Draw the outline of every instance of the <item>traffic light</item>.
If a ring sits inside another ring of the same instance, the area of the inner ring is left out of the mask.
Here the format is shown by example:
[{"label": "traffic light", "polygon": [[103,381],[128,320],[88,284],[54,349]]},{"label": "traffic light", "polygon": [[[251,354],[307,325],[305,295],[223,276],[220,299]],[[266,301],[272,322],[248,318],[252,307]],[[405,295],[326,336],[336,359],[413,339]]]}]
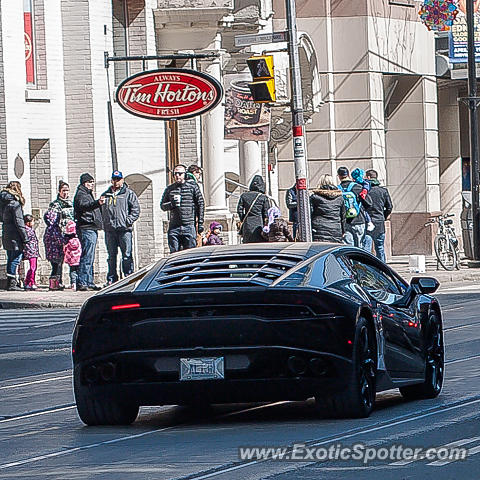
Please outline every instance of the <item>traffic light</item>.
[{"label": "traffic light", "polygon": [[254,102],[263,103],[275,102],[276,98],[275,89],[273,55],[265,55],[263,56],[253,56],[247,59],[247,64],[252,75],[253,81],[249,86]]}]

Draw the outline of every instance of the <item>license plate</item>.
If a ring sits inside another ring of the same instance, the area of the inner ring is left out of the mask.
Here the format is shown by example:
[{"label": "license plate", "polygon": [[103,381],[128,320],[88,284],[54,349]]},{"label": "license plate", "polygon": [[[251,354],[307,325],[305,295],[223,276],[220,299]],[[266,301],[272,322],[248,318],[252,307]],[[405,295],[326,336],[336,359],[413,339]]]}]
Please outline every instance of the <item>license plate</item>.
[{"label": "license plate", "polygon": [[204,357],[200,358],[180,358],[180,380],[194,380],[217,379],[224,379],[224,357]]}]

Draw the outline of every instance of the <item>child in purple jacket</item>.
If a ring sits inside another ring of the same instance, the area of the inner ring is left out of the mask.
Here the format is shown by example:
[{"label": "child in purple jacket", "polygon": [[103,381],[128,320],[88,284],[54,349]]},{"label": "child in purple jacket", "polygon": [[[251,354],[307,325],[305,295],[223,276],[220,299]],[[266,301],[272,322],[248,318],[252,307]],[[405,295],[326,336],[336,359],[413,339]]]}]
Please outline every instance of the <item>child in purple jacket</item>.
[{"label": "child in purple jacket", "polygon": [[39,243],[34,228],[34,219],[32,215],[24,215],[24,220],[28,241],[24,246],[23,255],[23,259],[29,261],[29,269],[25,277],[24,286],[25,290],[36,290],[37,286],[35,280],[35,276],[37,268],[37,260],[39,256]]},{"label": "child in purple jacket", "polygon": [[222,225],[219,223],[215,221],[211,223],[209,227],[210,231],[208,235],[207,234],[206,245],[224,245],[223,241],[219,235],[222,230]]}]

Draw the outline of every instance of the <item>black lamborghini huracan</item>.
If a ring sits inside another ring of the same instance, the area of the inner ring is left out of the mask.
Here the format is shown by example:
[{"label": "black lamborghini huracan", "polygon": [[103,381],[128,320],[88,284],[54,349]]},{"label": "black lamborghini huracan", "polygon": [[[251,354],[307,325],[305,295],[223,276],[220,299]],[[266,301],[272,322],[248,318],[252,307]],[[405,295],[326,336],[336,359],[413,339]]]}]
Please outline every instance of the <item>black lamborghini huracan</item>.
[{"label": "black lamborghini huracan", "polygon": [[87,425],[128,424],[134,421],[140,405],[195,404],[306,399],[314,396],[320,415],[342,417],[363,417],[369,415],[374,405],[376,392],[396,387],[408,398],[436,397],[442,388],[444,367],[444,352],[441,309],[436,299],[430,295],[440,286],[436,279],[418,276],[408,284],[385,264],[363,250],[339,244],[311,243],[264,243],[198,248],[173,254],[109,287],[88,300],[83,306],[76,322],[73,339],[74,387],[79,417]]}]

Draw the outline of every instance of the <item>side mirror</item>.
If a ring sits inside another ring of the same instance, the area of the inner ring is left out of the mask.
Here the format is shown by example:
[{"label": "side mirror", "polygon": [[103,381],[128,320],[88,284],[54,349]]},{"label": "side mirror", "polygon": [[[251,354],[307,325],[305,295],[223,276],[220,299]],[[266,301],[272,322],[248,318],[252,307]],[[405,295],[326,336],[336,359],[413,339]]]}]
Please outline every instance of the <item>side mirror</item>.
[{"label": "side mirror", "polygon": [[425,294],[433,294],[438,289],[440,284],[436,278],[430,277],[413,277],[410,282],[410,286],[418,293]]}]

